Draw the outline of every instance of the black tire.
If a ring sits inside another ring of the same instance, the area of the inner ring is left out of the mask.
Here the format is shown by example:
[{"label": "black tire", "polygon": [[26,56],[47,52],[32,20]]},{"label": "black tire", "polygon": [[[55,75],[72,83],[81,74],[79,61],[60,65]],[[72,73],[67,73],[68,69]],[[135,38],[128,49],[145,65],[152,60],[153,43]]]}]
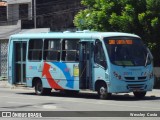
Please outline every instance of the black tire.
[{"label": "black tire", "polygon": [[52,89],[50,88],[43,88],[42,82],[41,81],[37,81],[35,84],[35,91],[36,95],[46,95],[50,94]]},{"label": "black tire", "polygon": [[107,90],[107,86],[105,84],[101,83],[102,84],[99,84],[98,88],[98,92],[99,98],[104,100],[105,99],[109,99],[111,97],[111,93],[108,93]]},{"label": "black tire", "polygon": [[134,96],[139,99],[144,98],[147,92],[143,91],[145,92],[133,92]]}]

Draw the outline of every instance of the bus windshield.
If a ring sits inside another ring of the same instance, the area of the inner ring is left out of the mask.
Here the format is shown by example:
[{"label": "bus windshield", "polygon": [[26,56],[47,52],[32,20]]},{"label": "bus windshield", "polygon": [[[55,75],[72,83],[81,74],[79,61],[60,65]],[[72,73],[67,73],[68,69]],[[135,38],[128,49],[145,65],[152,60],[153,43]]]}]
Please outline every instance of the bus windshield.
[{"label": "bus windshield", "polygon": [[129,37],[113,37],[111,38],[104,38],[104,41],[108,52],[109,58],[112,64],[118,65],[121,66],[145,66],[149,64],[151,64],[151,57],[150,59],[149,54],[146,48],[143,44],[143,43],[139,38]]}]

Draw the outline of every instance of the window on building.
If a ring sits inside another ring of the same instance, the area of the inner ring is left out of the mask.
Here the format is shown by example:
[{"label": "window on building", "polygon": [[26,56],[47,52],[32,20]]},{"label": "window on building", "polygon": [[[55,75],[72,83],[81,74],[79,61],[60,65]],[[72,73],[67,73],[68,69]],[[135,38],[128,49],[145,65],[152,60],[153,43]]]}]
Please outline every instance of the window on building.
[{"label": "window on building", "polygon": [[0,5],[0,21],[6,21],[7,19],[7,10],[6,6],[3,6],[4,3],[2,2],[3,3],[0,2],[2,5]]},{"label": "window on building", "polygon": [[60,43],[60,39],[45,39],[44,42],[44,51],[43,55],[44,53],[43,59],[47,61],[51,61],[49,60],[55,61],[59,61],[60,59],[60,51],[61,47]]},{"label": "window on building", "polygon": [[22,20],[28,20],[28,6],[29,8],[28,4],[20,4],[19,7],[19,18]]},{"label": "window on building", "polygon": [[35,61],[39,60],[37,61],[42,60],[42,52],[43,40],[41,39],[31,39],[29,42],[29,48],[28,51],[29,49],[28,55],[28,59],[30,60],[34,60],[32,61],[36,60]]},{"label": "window on building", "polygon": [[62,60],[65,61],[78,61],[79,59],[79,39],[64,39],[62,43]]}]

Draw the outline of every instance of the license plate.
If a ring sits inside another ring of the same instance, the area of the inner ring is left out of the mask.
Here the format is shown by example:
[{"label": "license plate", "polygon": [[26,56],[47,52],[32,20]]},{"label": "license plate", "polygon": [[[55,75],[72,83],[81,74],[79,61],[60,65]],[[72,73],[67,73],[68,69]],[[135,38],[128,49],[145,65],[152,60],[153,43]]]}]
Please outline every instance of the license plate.
[{"label": "license plate", "polygon": [[133,92],[139,92],[143,90],[140,89],[133,89]]}]

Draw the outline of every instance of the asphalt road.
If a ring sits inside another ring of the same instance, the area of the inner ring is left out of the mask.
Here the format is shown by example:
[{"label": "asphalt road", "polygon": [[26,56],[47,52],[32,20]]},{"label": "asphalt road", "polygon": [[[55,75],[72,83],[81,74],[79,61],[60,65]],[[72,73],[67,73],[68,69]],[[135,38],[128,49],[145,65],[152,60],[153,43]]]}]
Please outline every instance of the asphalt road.
[{"label": "asphalt road", "polygon": [[[51,95],[43,96],[39,96],[35,95],[34,91],[35,90],[30,88],[16,87],[1,87],[0,85],[0,111],[109,111],[113,111],[113,117],[106,117],[110,119],[110,120],[115,119],[124,120],[128,120],[129,119],[125,117],[123,118],[118,118],[114,116],[114,111],[124,111],[121,113],[126,114],[124,113],[128,114],[127,110],[128,111],[141,111],[141,113],[145,113],[142,111],[155,111],[155,113],[159,111],[160,111],[160,90],[154,90],[151,92],[147,93],[146,97],[143,99],[139,100],[135,98],[134,98],[133,94],[114,94],[112,98],[108,100],[100,100],[97,95],[96,93],[90,92],[81,92],[77,95],[68,95],[64,93],[54,92],[53,91]],[[146,117],[139,117],[141,120],[144,119],[150,120],[152,118],[144,116]],[[62,118],[57,117],[53,119],[68,119],[70,118],[66,118],[62,117]],[[153,120],[160,120],[160,117],[154,117]],[[137,117],[133,117],[129,117],[130,119],[134,119],[137,120]],[[81,118],[84,119],[90,119],[89,117]],[[93,117],[92,119],[98,119],[97,117]],[[88,114],[86,113],[82,113],[80,112],[80,114]],[[64,115],[65,117],[65,113],[61,112]],[[107,119],[105,118],[98,118],[101,119]],[[82,119],[80,118],[75,118],[78,119]],[[99,114],[98,112],[96,113]]]}]

